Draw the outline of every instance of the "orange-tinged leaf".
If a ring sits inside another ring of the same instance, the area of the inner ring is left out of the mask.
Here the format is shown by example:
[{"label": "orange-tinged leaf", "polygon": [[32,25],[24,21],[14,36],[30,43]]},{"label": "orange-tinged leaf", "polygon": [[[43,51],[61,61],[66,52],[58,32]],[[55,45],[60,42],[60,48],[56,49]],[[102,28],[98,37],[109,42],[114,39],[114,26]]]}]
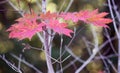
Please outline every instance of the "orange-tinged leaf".
[{"label": "orange-tinged leaf", "polygon": [[106,23],[107,24],[108,24],[112,22],[112,20],[108,18],[103,18],[107,15],[109,14],[105,12],[99,13],[98,14],[98,10],[94,10],[92,13],[92,10],[89,14],[88,12],[88,18],[86,18],[86,22],[89,23],[93,24],[94,25],[105,27],[107,27]]},{"label": "orange-tinged leaf", "polygon": [[79,11],[78,13],[76,12],[72,13],[68,12],[70,13],[64,13],[64,12],[60,14],[60,18],[61,17],[66,20],[72,20],[73,22],[77,22],[80,21],[78,20],[83,21],[87,23],[99,26],[103,27],[107,27],[106,23],[107,24],[108,24],[112,22],[112,20],[108,18],[105,18],[106,14],[107,15],[109,14],[106,12],[99,13],[98,10],[99,9],[96,9],[92,11],[86,10]]}]

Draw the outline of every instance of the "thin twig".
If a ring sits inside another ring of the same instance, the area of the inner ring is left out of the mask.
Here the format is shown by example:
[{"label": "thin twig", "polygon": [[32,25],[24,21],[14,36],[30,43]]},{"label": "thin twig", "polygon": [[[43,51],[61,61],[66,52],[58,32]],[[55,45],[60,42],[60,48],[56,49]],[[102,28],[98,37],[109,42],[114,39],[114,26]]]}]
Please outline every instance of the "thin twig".
[{"label": "thin twig", "polygon": [[38,73],[43,73],[41,71],[31,64],[24,60],[11,53],[9,54],[14,58],[18,60],[22,60],[20,61],[29,67],[33,69]]},{"label": "thin twig", "polygon": [[1,56],[3,55],[0,55],[0,58],[6,62],[6,64],[16,72],[18,73],[22,73],[22,72],[19,67],[16,66],[10,62],[5,58],[5,55]]},{"label": "thin twig", "polygon": [[59,7],[61,8],[57,11],[60,12],[61,11],[66,2],[66,0],[64,0],[61,6]]},{"label": "thin twig", "polygon": [[63,36],[61,34],[61,38],[60,47],[60,68],[61,72],[59,73],[63,73],[62,66],[62,54],[61,56],[62,52],[63,42]]},{"label": "thin twig", "polygon": [[[78,60],[76,59],[73,60],[65,66],[63,67],[63,71],[68,68]],[[60,70],[59,70],[55,73],[60,73]]]},{"label": "thin twig", "polygon": [[[113,55],[104,56],[102,55],[102,59],[106,59],[113,58],[119,56],[116,54],[111,54]],[[101,59],[101,57],[100,56],[96,56],[94,59],[96,60]]]},{"label": "thin twig", "polygon": [[66,49],[68,53],[71,53],[69,54],[81,63],[84,63],[85,61],[76,56],[70,49],[70,47],[69,49],[66,45],[65,47],[65,51]]},{"label": "thin twig", "polygon": [[113,64],[108,58],[107,60],[108,62],[111,66],[115,72],[116,73],[117,73],[117,70]]},{"label": "thin twig", "polygon": [[108,73],[110,73],[110,70],[106,62],[101,53],[100,51],[99,54],[106,68],[107,72]]},{"label": "thin twig", "polygon": [[36,3],[40,10],[42,8],[38,0],[36,0]]},{"label": "thin twig", "polygon": [[8,2],[13,8],[13,10],[14,8],[16,12],[17,10],[19,14],[23,16],[24,16],[23,12],[19,11],[19,9],[15,6],[14,5],[11,1],[10,3],[10,0],[8,0]]},{"label": "thin twig", "polygon": [[22,68],[21,67],[21,62],[22,54],[20,54],[19,57],[20,59],[18,61],[18,69]]},{"label": "thin twig", "polygon": [[70,0],[70,1],[65,11],[66,12],[69,10],[74,0]]},{"label": "thin twig", "polygon": [[85,37],[82,38],[85,43],[87,50],[90,56],[92,53],[92,52],[88,43]]},{"label": "thin twig", "polygon": [[37,32],[37,36],[38,36],[40,41],[43,43],[44,42],[42,34],[41,36],[39,32]]},{"label": "thin twig", "polygon": [[109,41],[110,45],[110,46],[115,54],[117,54],[117,53],[111,41],[110,40],[111,39],[109,34],[106,28],[105,27],[106,34],[105,34],[107,38]]}]

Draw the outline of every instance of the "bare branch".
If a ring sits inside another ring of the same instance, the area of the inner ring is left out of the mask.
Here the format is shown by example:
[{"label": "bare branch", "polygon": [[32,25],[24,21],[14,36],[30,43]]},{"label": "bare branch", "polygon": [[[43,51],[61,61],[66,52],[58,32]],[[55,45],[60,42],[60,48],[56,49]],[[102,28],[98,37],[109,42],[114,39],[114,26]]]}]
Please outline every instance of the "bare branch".
[{"label": "bare branch", "polygon": [[20,61],[29,67],[33,69],[38,73],[43,73],[41,71],[31,64],[24,60],[11,53],[10,55],[14,58],[18,60],[18,61],[22,60]]},{"label": "bare branch", "polygon": [[69,10],[74,0],[70,0],[70,1],[65,11],[66,12]]},{"label": "bare branch", "polygon": [[22,72],[19,67],[16,66],[5,58],[5,55],[1,56],[3,55],[0,55],[0,58],[5,61],[7,65],[15,71],[15,72],[22,73]]}]

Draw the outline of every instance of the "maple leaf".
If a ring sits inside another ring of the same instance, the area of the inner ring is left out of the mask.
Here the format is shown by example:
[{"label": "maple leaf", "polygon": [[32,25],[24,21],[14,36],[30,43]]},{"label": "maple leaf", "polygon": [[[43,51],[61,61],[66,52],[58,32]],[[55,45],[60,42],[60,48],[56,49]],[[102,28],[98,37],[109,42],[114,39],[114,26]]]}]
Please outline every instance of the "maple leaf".
[{"label": "maple leaf", "polygon": [[95,10],[87,13],[89,14],[87,16],[89,17],[86,18],[86,22],[89,23],[91,23],[98,26],[107,27],[106,23],[107,24],[108,24],[112,22],[112,20],[108,18],[103,18],[107,15],[109,14],[105,12],[99,13],[98,14],[98,9]]},{"label": "maple leaf", "polygon": [[46,24],[47,28],[49,28],[53,30],[53,31],[58,33],[59,34],[63,34],[67,36],[71,37],[70,33],[73,33],[73,31],[69,29],[65,28],[67,27],[67,24],[65,23],[61,23],[57,20],[49,20],[49,24]]},{"label": "maple leaf", "polygon": [[106,23],[107,24],[108,24],[112,22],[112,20],[108,18],[103,18],[107,15],[109,14],[105,12],[99,13],[98,14],[98,9],[97,9],[93,11],[85,10],[83,10],[78,12],[70,13],[71,12],[67,13],[62,12],[60,15],[60,17],[61,17],[66,20],[72,20],[74,22],[78,22],[80,19],[80,21],[84,21],[84,22],[92,24],[98,26],[107,27]]},{"label": "maple leaf", "polygon": [[16,23],[10,27],[7,31],[9,31],[10,32],[9,37],[10,38],[16,38],[20,40],[27,38],[29,38],[31,41],[32,36],[36,34],[38,32],[42,31],[42,26],[44,26],[41,22],[39,25],[36,21],[37,17],[36,19],[33,15],[29,14],[26,14],[25,16],[18,19],[17,18],[18,23]]}]

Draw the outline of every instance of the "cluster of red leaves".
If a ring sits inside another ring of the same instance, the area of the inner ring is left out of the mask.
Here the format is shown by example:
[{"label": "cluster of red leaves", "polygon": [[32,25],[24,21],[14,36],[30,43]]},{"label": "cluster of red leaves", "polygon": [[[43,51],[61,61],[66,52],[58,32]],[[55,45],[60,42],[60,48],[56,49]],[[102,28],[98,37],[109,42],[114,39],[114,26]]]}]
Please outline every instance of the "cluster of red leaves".
[{"label": "cluster of red leaves", "polygon": [[37,15],[33,13],[31,14],[25,14],[24,17],[18,18],[16,21],[18,22],[16,23],[10,27],[7,31],[10,31],[9,38],[16,38],[20,40],[25,39],[23,38],[27,38],[31,39],[33,35],[34,35],[38,32],[42,31],[42,28],[43,24],[42,23],[38,24],[36,21],[38,17],[37,16]]},{"label": "cluster of red leaves", "polygon": [[106,23],[107,24],[112,22],[112,20],[108,18],[103,18],[107,15],[109,14],[105,12],[99,13],[98,14],[98,9],[97,9],[93,11],[91,11],[87,10],[78,12],[77,14],[77,12],[71,13],[62,13],[60,16],[66,20],[72,20],[74,22],[78,22],[80,19],[80,21],[84,21],[85,23],[92,24],[97,25],[95,26],[107,27]]},{"label": "cluster of red leaves", "polygon": [[[59,14],[55,13],[50,13],[49,11],[44,14],[45,13],[41,13],[40,16],[36,15],[33,11],[31,14],[24,14],[24,17],[18,18],[16,21],[18,22],[16,23],[10,27],[7,31],[10,31],[9,38],[16,38],[20,40],[27,38],[31,39],[33,35],[34,35],[38,32],[44,31],[45,30],[50,29],[55,32],[59,34],[63,34],[67,36],[71,37],[70,33],[73,33],[73,31],[67,28],[67,23],[65,23],[61,22],[57,19],[62,18],[65,20],[72,20],[74,22],[83,21],[87,23],[93,24],[98,26],[107,27],[106,23],[107,24],[111,22],[112,22],[112,20],[108,18],[104,18],[104,16],[105,16],[109,13],[104,12],[102,13],[98,13],[98,10],[97,9],[93,11],[84,10],[86,11],[81,11],[77,13],[78,12],[70,13],[63,13],[63,12]],[[45,29],[42,28],[45,27]]]}]

